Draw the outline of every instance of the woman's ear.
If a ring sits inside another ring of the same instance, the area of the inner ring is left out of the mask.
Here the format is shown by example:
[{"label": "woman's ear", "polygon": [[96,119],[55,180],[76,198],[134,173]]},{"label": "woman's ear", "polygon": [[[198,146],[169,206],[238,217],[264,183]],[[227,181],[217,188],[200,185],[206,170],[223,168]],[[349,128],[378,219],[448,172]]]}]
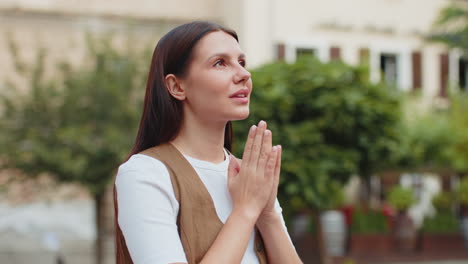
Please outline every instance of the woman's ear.
[{"label": "woman's ear", "polygon": [[180,82],[174,74],[167,74],[165,78],[165,82],[166,88],[173,97],[181,101],[184,100],[185,100],[186,96],[185,91],[181,85]]}]

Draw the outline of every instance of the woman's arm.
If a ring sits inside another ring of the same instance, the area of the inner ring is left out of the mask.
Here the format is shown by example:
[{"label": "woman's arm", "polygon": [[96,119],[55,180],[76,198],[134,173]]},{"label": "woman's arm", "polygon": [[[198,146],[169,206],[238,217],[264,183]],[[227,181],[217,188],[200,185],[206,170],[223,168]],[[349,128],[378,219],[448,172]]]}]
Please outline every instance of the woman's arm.
[{"label": "woman's arm", "polygon": [[212,245],[202,260],[200,264],[217,263],[236,263],[236,264],[240,263],[244,255],[252,232],[255,225],[256,217],[248,214],[239,210],[235,211],[233,210],[231,214]]},{"label": "woman's arm", "polygon": [[265,246],[269,263],[273,264],[276,263],[302,263],[291,241],[284,225],[281,213],[281,210],[276,210],[280,207],[277,201],[277,196],[281,165],[282,147],[278,145],[278,153],[274,170],[274,182],[269,199],[266,205],[258,219],[256,224],[262,236]]},{"label": "woman's arm", "polygon": [[231,156],[228,172],[228,186],[233,202],[233,210],[231,214],[212,245],[201,262],[202,264],[221,263],[240,263],[244,254],[252,232],[259,216],[269,199],[271,190],[274,184],[274,176],[276,164],[278,157],[278,152],[276,147],[272,149],[271,144],[271,131],[266,130],[266,123],[262,121],[259,124],[258,128],[254,126],[250,129],[244,151],[242,164],[240,166],[235,158]]},{"label": "woman's arm", "polygon": [[285,263],[290,264],[303,263],[299,257],[297,253],[290,240],[289,236],[286,231],[281,220],[280,214],[275,214],[267,219],[263,219],[257,222],[257,226],[262,236],[265,246],[267,254],[269,264],[274,264],[278,263],[285,264]]},{"label": "woman's arm", "polygon": [[146,155],[135,155],[124,164],[120,166],[116,178],[115,185],[117,194],[118,210],[117,220],[125,238],[126,244],[134,264],[150,263],[154,264],[187,263],[183,247],[179,237],[176,221],[179,210],[179,204],[174,194],[169,172],[162,162]]}]

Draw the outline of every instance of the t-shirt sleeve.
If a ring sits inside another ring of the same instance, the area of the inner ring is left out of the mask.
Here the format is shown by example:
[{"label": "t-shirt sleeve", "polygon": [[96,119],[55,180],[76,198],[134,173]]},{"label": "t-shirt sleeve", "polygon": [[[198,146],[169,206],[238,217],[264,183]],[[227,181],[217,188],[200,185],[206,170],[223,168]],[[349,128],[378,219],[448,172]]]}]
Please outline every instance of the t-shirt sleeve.
[{"label": "t-shirt sleeve", "polygon": [[124,236],[128,249],[134,264],[147,264],[188,263],[178,234],[177,217],[179,205],[175,197],[170,177],[166,167],[162,162],[148,156],[138,154],[133,156],[125,163],[119,167],[115,184],[117,193],[118,213],[118,222]]},{"label": "t-shirt sleeve", "polygon": [[275,204],[275,210],[276,212],[280,217],[283,227],[285,231],[288,236],[289,240],[293,246],[294,248],[294,245],[292,241],[286,226],[284,218],[282,214],[282,209],[278,200],[279,199],[276,199]]}]

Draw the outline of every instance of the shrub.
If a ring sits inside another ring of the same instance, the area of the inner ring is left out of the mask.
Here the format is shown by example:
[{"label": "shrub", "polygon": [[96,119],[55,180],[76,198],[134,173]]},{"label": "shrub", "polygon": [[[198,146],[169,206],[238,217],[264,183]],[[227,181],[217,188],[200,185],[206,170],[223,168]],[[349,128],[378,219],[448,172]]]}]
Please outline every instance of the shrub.
[{"label": "shrub", "polygon": [[368,210],[359,209],[354,211],[352,217],[351,232],[358,234],[374,234],[385,233],[389,231],[388,223],[386,217],[382,213],[378,211]]},{"label": "shrub", "polygon": [[422,231],[426,233],[432,234],[449,233],[457,233],[459,228],[459,224],[457,219],[454,213],[450,210],[438,210],[434,216],[429,218],[425,218],[422,227]]},{"label": "shrub", "polygon": [[452,205],[454,200],[453,193],[445,191],[439,193],[433,197],[432,202],[433,206],[439,211],[442,210],[448,210],[450,209]]},{"label": "shrub", "polygon": [[401,186],[393,186],[389,191],[387,199],[388,199],[389,204],[397,210],[402,211],[407,210],[415,201],[413,192],[411,189],[405,188]]}]

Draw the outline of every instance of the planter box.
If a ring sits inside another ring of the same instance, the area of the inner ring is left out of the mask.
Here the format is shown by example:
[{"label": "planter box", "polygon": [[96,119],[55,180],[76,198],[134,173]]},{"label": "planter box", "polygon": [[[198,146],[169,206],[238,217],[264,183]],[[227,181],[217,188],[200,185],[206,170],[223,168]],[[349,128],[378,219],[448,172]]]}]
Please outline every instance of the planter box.
[{"label": "planter box", "polygon": [[304,233],[301,237],[297,238],[293,241],[297,252],[301,259],[304,263],[319,263],[320,257],[319,247],[317,239],[317,235],[313,235],[308,233]]},{"label": "planter box", "polygon": [[370,253],[373,255],[387,254],[393,251],[393,244],[390,234],[352,234],[350,240],[350,253],[354,255],[368,254]]},{"label": "planter box", "polygon": [[463,238],[461,234],[455,234],[422,234],[421,243],[421,249],[423,252],[436,251],[464,251],[464,243]]}]

